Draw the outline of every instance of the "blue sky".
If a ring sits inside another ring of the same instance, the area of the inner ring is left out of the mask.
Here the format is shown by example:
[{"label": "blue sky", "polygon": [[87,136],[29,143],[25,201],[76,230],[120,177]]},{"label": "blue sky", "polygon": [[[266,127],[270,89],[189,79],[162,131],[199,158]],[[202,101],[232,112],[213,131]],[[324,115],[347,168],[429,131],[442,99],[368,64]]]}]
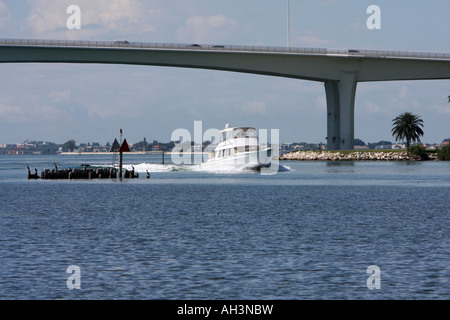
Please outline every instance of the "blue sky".
[{"label": "blue sky", "polygon": [[[304,141],[326,142],[326,102],[323,83],[219,71],[143,66],[52,64],[0,64],[0,143],[20,143],[26,139],[52,141],[62,143],[70,139],[80,142],[112,142],[122,127],[128,142],[137,142],[143,139],[169,141],[173,129],[184,128],[193,131],[194,120],[203,120],[203,129],[223,128],[225,124],[254,126],[263,129],[280,129],[280,142]],[[203,0],[68,0],[0,0],[0,38],[113,40],[117,39],[169,43],[200,43],[287,46],[287,0],[229,0],[225,1]],[[450,20],[448,16],[450,5],[448,0],[419,1],[347,0],[290,0],[290,43],[293,47],[382,49],[450,53]],[[446,102],[450,91],[450,80],[358,83],[355,107],[355,137],[368,142],[393,139],[390,133],[393,118],[405,110],[421,115],[425,124],[424,142],[434,143],[450,137],[450,104]],[[81,30],[67,30],[67,7],[73,3],[81,7]],[[374,4],[381,8],[381,30],[370,30],[366,27],[367,7]]]}]

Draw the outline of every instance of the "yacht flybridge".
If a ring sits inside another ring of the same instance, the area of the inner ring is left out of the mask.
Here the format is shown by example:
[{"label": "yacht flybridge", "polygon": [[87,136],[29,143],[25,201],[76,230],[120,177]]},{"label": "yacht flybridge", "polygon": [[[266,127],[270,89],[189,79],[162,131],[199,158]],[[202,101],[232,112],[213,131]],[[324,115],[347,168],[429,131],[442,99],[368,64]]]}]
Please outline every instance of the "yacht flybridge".
[{"label": "yacht flybridge", "polygon": [[207,161],[201,164],[203,168],[230,166],[241,169],[254,169],[256,170],[262,167],[270,166],[271,158],[271,148],[259,145],[259,140],[257,134],[256,129],[252,127],[230,127],[228,123],[224,129],[220,131],[220,142],[209,155]]}]

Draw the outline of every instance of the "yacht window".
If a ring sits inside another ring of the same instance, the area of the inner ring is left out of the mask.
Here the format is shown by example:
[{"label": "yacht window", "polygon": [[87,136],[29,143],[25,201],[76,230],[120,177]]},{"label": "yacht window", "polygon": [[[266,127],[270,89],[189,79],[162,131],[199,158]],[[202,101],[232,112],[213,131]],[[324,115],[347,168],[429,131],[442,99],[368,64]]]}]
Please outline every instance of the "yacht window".
[{"label": "yacht window", "polygon": [[233,135],[237,138],[255,137],[257,137],[256,130],[252,128],[246,128],[248,129],[242,128],[237,128],[239,129],[235,129]]},{"label": "yacht window", "polygon": [[234,132],[234,137],[239,138],[241,138],[245,136],[242,129],[236,129]]},{"label": "yacht window", "polygon": [[256,130],[252,128],[248,128],[250,129],[245,130],[245,133],[247,137],[255,137],[257,136],[256,131]]}]

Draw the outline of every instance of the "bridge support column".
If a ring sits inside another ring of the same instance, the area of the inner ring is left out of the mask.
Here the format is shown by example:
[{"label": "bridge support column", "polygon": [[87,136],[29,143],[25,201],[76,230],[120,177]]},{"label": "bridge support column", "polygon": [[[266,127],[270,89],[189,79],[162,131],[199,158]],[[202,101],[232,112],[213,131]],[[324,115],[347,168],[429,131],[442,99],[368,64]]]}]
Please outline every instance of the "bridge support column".
[{"label": "bridge support column", "polygon": [[357,83],[356,78],[356,72],[342,72],[340,81],[332,80],[325,82],[325,86],[327,103],[327,140],[329,150],[354,150],[354,107]]},{"label": "bridge support column", "polygon": [[338,81],[326,81],[325,84],[327,107],[327,150],[340,150],[340,113],[339,98]]}]

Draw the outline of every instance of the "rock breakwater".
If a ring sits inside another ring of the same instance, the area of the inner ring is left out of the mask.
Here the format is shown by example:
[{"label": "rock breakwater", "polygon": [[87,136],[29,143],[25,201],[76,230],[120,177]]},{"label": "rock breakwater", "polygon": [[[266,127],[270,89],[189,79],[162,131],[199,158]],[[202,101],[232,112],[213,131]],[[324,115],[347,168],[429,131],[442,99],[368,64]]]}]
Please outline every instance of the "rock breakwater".
[{"label": "rock breakwater", "polygon": [[[324,151],[320,152],[314,151],[297,151],[285,154],[284,154],[279,157],[279,160],[286,160],[309,161],[401,161],[422,160],[420,157],[408,156],[407,152],[359,152],[345,153]],[[438,158],[434,153],[429,155],[429,160],[434,160]]]}]

